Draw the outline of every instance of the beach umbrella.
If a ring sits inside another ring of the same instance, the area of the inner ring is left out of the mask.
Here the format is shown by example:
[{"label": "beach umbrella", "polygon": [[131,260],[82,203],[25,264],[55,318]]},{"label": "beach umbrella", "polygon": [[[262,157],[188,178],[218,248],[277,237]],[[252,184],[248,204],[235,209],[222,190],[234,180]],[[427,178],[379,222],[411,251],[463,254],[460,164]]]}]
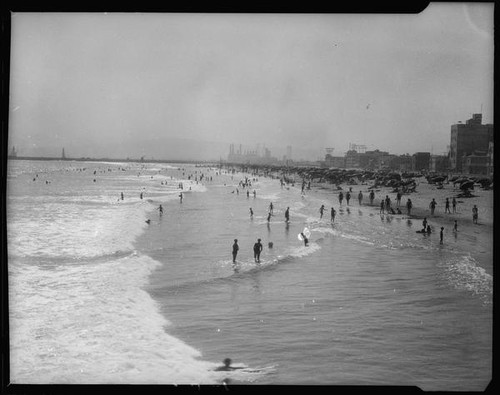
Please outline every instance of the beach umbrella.
[{"label": "beach umbrella", "polygon": [[465,190],[469,189],[473,189],[473,186],[474,182],[472,181],[466,181],[460,184],[460,189],[465,191]]},{"label": "beach umbrella", "polygon": [[446,178],[446,176],[442,176],[443,175],[439,176],[436,176],[432,178],[433,182],[443,182]]}]

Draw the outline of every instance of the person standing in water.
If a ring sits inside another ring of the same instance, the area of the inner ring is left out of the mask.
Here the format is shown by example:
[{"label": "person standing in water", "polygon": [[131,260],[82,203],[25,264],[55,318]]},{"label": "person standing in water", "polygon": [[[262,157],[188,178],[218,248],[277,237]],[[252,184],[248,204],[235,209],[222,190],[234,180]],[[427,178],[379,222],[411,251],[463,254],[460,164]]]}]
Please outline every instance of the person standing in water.
[{"label": "person standing in water", "polygon": [[263,247],[263,246],[261,243],[261,239],[258,239],[253,248],[254,252],[254,259],[256,263],[260,263],[260,255],[262,251]]},{"label": "person standing in water", "polygon": [[443,244],[443,237],[444,227],[441,227],[440,234],[440,244]]},{"label": "person standing in water", "polygon": [[378,213],[383,214],[384,214],[385,203],[384,199],[382,199],[380,205],[380,212]]},{"label": "person standing in water", "polygon": [[450,205],[449,198],[446,198],[445,205],[445,213],[451,213],[450,209]]},{"label": "person standing in water", "polygon": [[361,206],[363,198],[363,195],[361,190],[358,195],[358,201],[360,206]]},{"label": "person standing in water", "polygon": [[304,243],[305,246],[308,246],[308,239],[302,231],[300,234],[302,236]]},{"label": "person standing in water", "polygon": [[250,206],[249,210],[250,214],[250,218],[253,218],[253,210]]},{"label": "person standing in water", "polygon": [[369,195],[370,203],[370,205],[373,205],[373,203],[375,195],[373,190],[372,189]]},{"label": "person standing in water", "polygon": [[270,215],[273,215],[273,203],[271,202],[270,201],[269,210]]},{"label": "person standing in water", "polygon": [[336,214],[336,212],[334,208],[332,206],[331,211],[331,221],[333,224]]},{"label": "person standing in water", "polygon": [[346,194],[346,201],[348,207],[349,205],[350,198],[351,196],[349,190]]},{"label": "person standing in water", "polygon": [[285,221],[288,222],[289,222],[289,208],[288,206],[285,212]]},{"label": "person standing in water", "polygon": [[473,209],[472,207],[473,219],[473,223],[475,224],[479,223],[477,222],[478,220],[478,210],[477,205],[474,205]]},{"label": "person standing in water", "polygon": [[433,198],[429,205],[431,211],[431,215],[434,215],[435,208],[437,204],[434,198]]},{"label": "person standing in water", "polygon": [[343,197],[344,197],[343,194],[342,190],[339,194],[338,198],[339,200],[339,205],[342,205]]},{"label": "person standing in water", "polygon": [[163,208],[161,204],[160,203],[158,210],[159,208],[159,214],[162,215],[163,213]]},{"label": "person standing in water", "polygon": [[325,209],[324,205],[321,205],[320,210],[319,208],[320,215],[320,219],[322,219],[324,211],[324,207]]},{"label": "person standing in water", "polygon": [[457,202],[455,197],[453,197],[452,202],[453,213],[456,213],[456,208]]},{"label": "person standing in water", "polygon": [[239,250],[238,241],[237,239],[234,239],[234,243],[232,247],[233,264],[234,263],[236,262],[236,258]]},{"label": "person standing in water", "polygon": [[411,199],[407,199],[406,208],[407,206],[407,213],[409,217],[411,215],[412,203]]},{"label": "person standing in water", "polygon": [[457,232],[458,230],[458,224],[456,219],[454,222],[454,232]]},{"label": "person standing in water", "polygon": [[182,191],[179,195],[180,199],[180,203],[182,203],[183,199],[183,194]]}]

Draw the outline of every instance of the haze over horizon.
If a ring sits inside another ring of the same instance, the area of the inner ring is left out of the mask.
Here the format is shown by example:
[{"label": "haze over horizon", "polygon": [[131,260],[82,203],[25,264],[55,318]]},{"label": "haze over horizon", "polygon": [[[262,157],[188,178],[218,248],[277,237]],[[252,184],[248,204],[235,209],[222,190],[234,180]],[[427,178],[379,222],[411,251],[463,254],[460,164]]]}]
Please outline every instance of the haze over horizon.
[{"label": "haze over horizon", "polygon": [[440,154],[445,152],[450,141],[450,126],[482,111],[484,123],[493,123],[493,3],[432,3],[421,14],[257,14],[13,13],[10,74],[9,151],[14,145],[21,156],[60,156],[62,147],[70,157],[91,157],[219,160],[226,158],[231,144],[254,150],[258,144],[269,148],[273,157],[285,156],[287,144],[292,146],[292,158],[316,160],[324,156],[326,147],[335,147],[334,155],[344,154],[351,142],[397,154],[425,151]]}]

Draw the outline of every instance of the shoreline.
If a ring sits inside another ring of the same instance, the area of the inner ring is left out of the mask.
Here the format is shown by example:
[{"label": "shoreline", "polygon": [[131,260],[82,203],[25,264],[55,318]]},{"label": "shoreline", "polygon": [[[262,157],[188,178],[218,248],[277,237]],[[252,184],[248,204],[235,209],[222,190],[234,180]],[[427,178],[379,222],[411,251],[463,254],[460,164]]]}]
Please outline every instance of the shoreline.
[{"label": "shoreline", "polygon": [[[426,218],[432,230],[432,237],[439,238],[440,227],[444,227],[444,244],[460,242],[460,240],[474,240],[481,252],[476,256],[481,265],[489,274],[493,275],[493,265],[494,201],[494,190],[475,187],[472,192],[473,197],[458,197],[464,191],[454,187],[453,182],[445,183],[438,189],[436,184],[429,183],[425,178],[419,176],[416,180],[416,187],[414,191],[401,194],[401,208],[403,218],[416,222],[416,227],[421,228],[421,224],[417,222]],[[320,190],[332,194],[331,201],[332,205],[335,209],[339,209],[338,194],[341,190],[344,194],[352,186],[351,198],[349,207],[354,208],[360,207],[357,198],[358,191],[362,191],[363,195],[362,207],[369,207],[378,214],[380,200],[387,195],[391,198],[391,207],[396,208],[396,193],[393,186],[380,186],[373,187],[373,180],[366,180],[362,183],[353,185],[343,182],[337,184],[325,179],[311,181],[310,189],[305,190],[309,193]],[[259,177],[266,177],[277,181],[285,175],[279,170],[269,171],[265,168],[247,168]],[[289,171],[286,175],[285,183],[290,187],[295,187],[300,195],[301,180],[306,179],[301,173]],[[457,201],[456,213],[445,213],[445,199],[449,198],[451,211],[452,209],[451,201],[454,196]],[[477,205],[479,213],[477,225],[473,223],[472,214],[472,205]],[[429,204],[434,197],[437,203],[435,214],[431,215]],[[369,204],[368,194],[372,188],[376,192],[373,205]],[[407,215],[406,202],[410,198],[413,204],[410,217]],[[456,233],[453,228],[455,219],[458,226]],[[231,172],[232,167],[224,167],[226,171]],[[341,207],[347,207],[345,198]],[[235,171],[243,172],[241,168]]]}]

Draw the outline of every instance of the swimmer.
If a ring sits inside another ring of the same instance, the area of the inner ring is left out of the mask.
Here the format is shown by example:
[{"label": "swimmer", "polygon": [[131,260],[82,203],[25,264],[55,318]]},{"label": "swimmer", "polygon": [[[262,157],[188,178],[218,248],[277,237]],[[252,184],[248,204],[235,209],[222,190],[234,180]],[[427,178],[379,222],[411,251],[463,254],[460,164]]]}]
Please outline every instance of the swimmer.
[{"label": "swimmer", "polygon": [[300,234],[302,236],[304,243],[305,246],[308,246],[308,239],[304,234],[302,231]]},{"label": "swimmer", "polygon": [[475,224],[479,223],[477,222],[478,218],[478,210],[477,205],[474,205],[473,209],[472,207],[473,219],[473,223]]},{"label": "swimmer", "polygon": [[372,189],[369,195],[370,201],[370,205],[374,204],[373,203],[373,202],[375,195],[373,190]]},{"label": "swimmer", "polygon": [[231,360],[230,358],[225,358],[223,362],[225,364],[222,366],[220,366],[214,369],[216,371],[230,371],[238,369],[242,369],[242,367],[234,367],[230,366],[232,361]]},{"label": "swimmer", "polygon": [[320,219],[322,219],[325,207],[326,206],[322,205],[321,206],[319,210],[320,214]]},{"label": "swimmer", "polygon": [[145,221],[149,226],[150,222],[150,219],[148,219]]},{"label": "swimmer", "polygon": [[237,239],[234,239],[234,243],[232,249],[233,263],[237,262],[236,261],[237,254],[239,250],[238,241]]},{"label": "swimmer", "polygon": [[254,252],[254,259],[256,263],[260,263],[260,254],[262,251],[263,247],[261,243],[261,239],[258,239],[253,248]]}]

